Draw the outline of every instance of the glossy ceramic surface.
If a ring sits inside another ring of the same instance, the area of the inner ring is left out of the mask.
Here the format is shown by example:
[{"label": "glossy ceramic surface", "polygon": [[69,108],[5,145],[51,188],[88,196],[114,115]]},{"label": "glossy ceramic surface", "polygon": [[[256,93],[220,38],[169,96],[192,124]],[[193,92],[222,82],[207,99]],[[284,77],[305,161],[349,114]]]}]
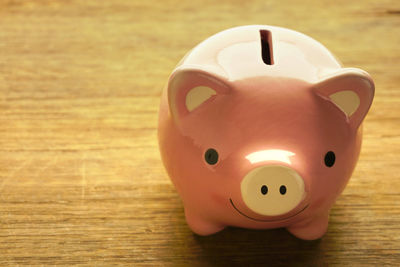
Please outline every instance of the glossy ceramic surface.
[{"label": "glossy ceramic surface", "polygon": [[159,144],[162,158],[167,171],[183,201],[188,224],[193,231],[201,235],[213,234],[228,226],[261,229],[284,227],[297,237],[304,239],[318,239],[326,232],[330,210],[336,199],[345,187],[357,162],[361,144],[362,132],[361,124],[368,111],[373,99],[375,85],[369,75],[362,70],[342,67],[332,54],[322,45],[313,39],[295,31],[271,26],[253,25],[229,29],[210,37],[191,50],[181,61],[172,73],[167,86],[163,91],[159,119]]}]

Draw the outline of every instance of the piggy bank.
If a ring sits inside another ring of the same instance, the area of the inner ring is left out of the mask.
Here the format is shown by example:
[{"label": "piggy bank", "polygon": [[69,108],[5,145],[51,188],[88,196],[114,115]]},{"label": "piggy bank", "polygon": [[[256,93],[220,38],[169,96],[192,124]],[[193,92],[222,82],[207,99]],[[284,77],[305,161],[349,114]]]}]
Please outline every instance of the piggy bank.
[{"label": "piggy bank", "polygon": [[186,220],[191,230],[200,235],[210,235],[230,226],[256,229],[285,228],[296,237],[308,240],[321,238],[327,230],[330,210],[336,199],[344,189],[355,167],[359,155],[362,138],[362,122],[368,112],[374,96],[374,84],[367,72],[354,68],[343,68],[336,58],[319,42],[301,33],[280,27],[254,25],[232,28],[213,35],[188,52],[172,73],[162,95],[159,117],[158,139],[162,160],[167,171],[183,202]]}]

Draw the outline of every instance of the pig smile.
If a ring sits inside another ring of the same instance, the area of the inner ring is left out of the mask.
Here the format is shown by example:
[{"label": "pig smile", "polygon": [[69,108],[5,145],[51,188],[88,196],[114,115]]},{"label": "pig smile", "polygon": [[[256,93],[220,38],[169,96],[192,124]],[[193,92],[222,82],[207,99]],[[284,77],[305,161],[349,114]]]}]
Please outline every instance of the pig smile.
[{"label": "pig smile", "polygon": [[309,204],[306,205],[303,209],[296,213],[292,215],[285,218],[277,219],[264,220],[253,218],[247,215],[238,209],[234,204],[231,198],[230,197],[230,202],[234,209],[240,214],[245,217],[255,221],[266,222],[273,222],[286,220],[296,216],[297,215],[301,213],[308,208]]}]

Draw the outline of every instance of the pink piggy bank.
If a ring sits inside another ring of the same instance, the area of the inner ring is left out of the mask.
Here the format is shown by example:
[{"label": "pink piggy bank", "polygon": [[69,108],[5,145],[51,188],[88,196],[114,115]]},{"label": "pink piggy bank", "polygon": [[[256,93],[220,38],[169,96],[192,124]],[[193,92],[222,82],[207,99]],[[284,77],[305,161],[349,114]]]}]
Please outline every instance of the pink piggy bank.
[{"label": "pink piggy bank", "polygon": [[210,235],[230,226],[258,229],[264,229],[284,227],[298,238],[310,240],[322,237],[327,229],[330,210],[336,199],[344,189],[355,167],[361,147],[362,133],[361,124],[369,109],[374,95],[374,84],[370,76],[360,69],[344,68],[325,47],[313,39],[298,32],[278,27],[254,25],[233,28],[218,33],[199,44],[184,57],[173,72],[162,95],[159,119],[159,145],[163,162],[168,173],[183,201],[187,223],[194,232],[200,235]]}]

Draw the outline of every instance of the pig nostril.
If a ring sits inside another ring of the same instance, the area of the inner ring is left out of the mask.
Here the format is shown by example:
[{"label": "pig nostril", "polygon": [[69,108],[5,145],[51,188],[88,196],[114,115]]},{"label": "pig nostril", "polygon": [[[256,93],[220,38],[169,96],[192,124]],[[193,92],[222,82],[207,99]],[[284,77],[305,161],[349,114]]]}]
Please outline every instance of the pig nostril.
[{"label": "pig nostril", "polygon": [[268,193],[268,187],[265,185],[264,184],[261,188],[261,192],[264,196],[265,195]]},{"label": "pig nostril", "polygon": [[286,194],[287,189],[286,186],[282,185],[279,190],[282,195]]}]

